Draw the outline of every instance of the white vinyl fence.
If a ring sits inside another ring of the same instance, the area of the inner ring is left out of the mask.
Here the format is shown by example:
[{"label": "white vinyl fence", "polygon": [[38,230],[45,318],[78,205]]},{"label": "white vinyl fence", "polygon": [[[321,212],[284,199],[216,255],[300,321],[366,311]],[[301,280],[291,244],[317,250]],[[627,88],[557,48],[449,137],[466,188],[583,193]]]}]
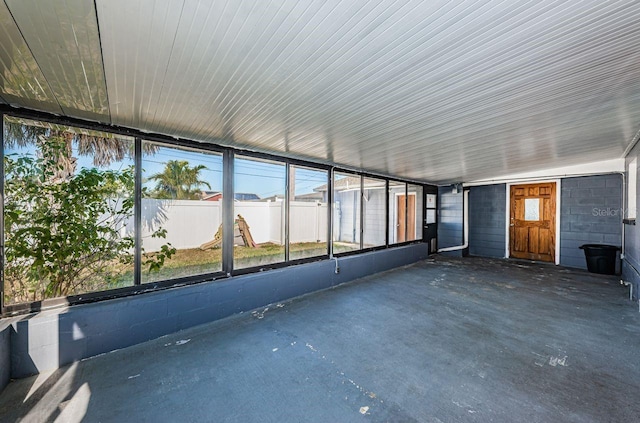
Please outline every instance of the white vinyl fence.
[{"label": "white vinyl fence", "polygon": [[[159,250],[161,246],[167,243],[178,249],[196,248],[213,239],[222,221],[222,205],[220,201],[172,200],[142,199],[142,228],[143,248],[148,252]],[[254,240],[258,244],[269,242],[284,245],[284,202],[265,202],[235,201],[234,206],[234,216],[240,214],[247,222]],[[290,202],[290,239],[292,243],[305,242],[327,242],[327,204],[318,202]],[[152,238],[151,234],[159,228],[166,229],[166,238]],[[127,231],[133,231],[133,221],[127,224]]]}]

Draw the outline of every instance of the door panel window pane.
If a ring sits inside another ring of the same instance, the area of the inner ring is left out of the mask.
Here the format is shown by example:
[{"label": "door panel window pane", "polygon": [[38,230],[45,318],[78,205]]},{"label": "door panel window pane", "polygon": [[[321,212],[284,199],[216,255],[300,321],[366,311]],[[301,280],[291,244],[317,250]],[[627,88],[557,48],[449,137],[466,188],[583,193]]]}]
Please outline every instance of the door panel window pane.
[{"label": "door panel window pane", "polygon": [[426,207],[429,208],[436,208],[436,198],[437,198],[436,194],[428,194],[426,195],[427,201]]},{"label": "door panel window pane", "polygon": [[426,194],[426,213],[425,224],[432,224],[436,222],[436,200],[437,196],[434,194]]},{"label": "door panel window pane", "polygon": [[436,210],[434,209],[427,209],[426,212],[427,214],[426,219],[426,223],[428,224],[432,224],[436,222]]},{"label": "door panel window pane", "polygon": [[[156,143],[143,141],[142,176],[143,183],[142,202],[142,258],[141,281],[144,283],[217,272],[222,270],[222,154],[163,145]],[[152,264],[163,260],[163,265],[158,268]]]},{"label": "door panel window pane", "polygon": [[363,246],[366,248],[386,245],[386,180],[371,178],[363,178],[363,213],[364,218],[363,225]]},{"label": "door panel window pane", "polygon": [[360,249],[360,205],[361,201],[360,176],[354,174],[335,172],[334,175],[333,234],[333,252],[336,253]]},{"label": "door panel window pane", "polygon": [[526,198],[525,201],[525,221],[540,221],[540,198]]},{"label": "door panel window pane", "polygon": [[328,173],[329,172],[291,165],[290,172],[289,237],[289,258],[292,260],[328,254],[328,208],[327,199]]},{"label": "door panel window pane", "polygon": [[407,184],[395,181],[389,181],[389,244],[393,244],[403,242],[406,240],[406,185]]},{"label": "door panel window pane", "polygon": [[234,180],[235,188],[234,213],[234,269],[260,266],[285,261],[285,213],[286,167],[283,163],[237,156],[234,163]]},{"label": "door panel window pane", "polygon": [[6,304],[16,304],[129,286],[133,284],[134,227],[134,179],[133,140],[127,137],[17,118],[6,117],[5,122],[4,144],[5,186],[4,208],[5,254],[4,283]]}]

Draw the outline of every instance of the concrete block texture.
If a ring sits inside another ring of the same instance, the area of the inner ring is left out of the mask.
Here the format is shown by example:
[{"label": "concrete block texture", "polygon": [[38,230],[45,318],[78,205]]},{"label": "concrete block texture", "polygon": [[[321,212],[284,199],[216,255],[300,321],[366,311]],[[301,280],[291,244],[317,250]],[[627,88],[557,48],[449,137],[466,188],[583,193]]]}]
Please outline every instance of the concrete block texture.
[{"label": "concrete block texture", "polygon": [[339,258],[340,273],[336,274],[334,260],[326,260],[209,282],[111,300],[46,311],[12,320],[0,334],[0,387],[11,378],[21,378],[86,358],[143,342],[195,326],[337,285],[379,272],[410,264],[428,257],[428,244],[413,244],[406,246]]},{"label": "concrete block texture", "polygon": [[6,387],[10,380],[11,358],[10,350],[11,344],[11,325],[0,323],[0,394],[5,387]]},{"label": "concrete block texture", "polygon": [[579,249],[580,245],[591,243],[603,243],[621,246],[622,232],[622,176],[615,174],[610,174],[562,179],[560,225],[560,264],[565,266],[586,269],[586,262],[583,251]]},{"label": "concrete block texture", "polygon": [[[622,235],[622,176],[615,174],[566,178],[560,180],[561,197],[558,216],[560,220],[560,264],[567,266],[587,269],[583,251],[578,246],[588,243],[602,243],[621,245]],[[470,215],[469,254],[486,257],[505,257],[505,251],[507,211],[506,206],[506,184],[498,184],[485,186],[471,187],[469,209]],[[452,235],[450,231],[446,233],[448,238]],[[450,223],[446,229],[452,228]]]},{"label": "concrete block texture", "polygon": [[505,244],[506,201],[506,184],[497,184],[495,185],[472,187],[469,194],[469,213],[470,217],[469,226],[469,254],[474,256],[504,258],[506,250]]}]

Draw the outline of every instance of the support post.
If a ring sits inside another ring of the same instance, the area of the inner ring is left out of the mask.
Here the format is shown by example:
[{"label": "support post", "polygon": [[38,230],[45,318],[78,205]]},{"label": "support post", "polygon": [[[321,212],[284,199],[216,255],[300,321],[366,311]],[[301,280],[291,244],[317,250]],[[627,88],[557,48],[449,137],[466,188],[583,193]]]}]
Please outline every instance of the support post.
[{"label": "support post", "polygon": [[385,208],[386,212],[385,213],[386,218],[385,221],[385,245],[388,249],[390,238],[389,233],[390,227],[389,223],[390,217],[390,207],[389,203],[390,199],[389,186],[389,179],[385,179],[385,204],[386,202]]},{"label": "support post", "polygon": [[228,277],[233,273],[234,244],[234,200],[235,196],[234,189],[234,153],[230,150],[225,150],[223,154],[223,188],[222,205],[223,209],[222,216],[223,227],[222,256],[223,260],[222,269]]},{"label": "support post", "polygon": [[360,174],[360,211],[359,215],[360,219],[360,250],[362,250],[364,246],[364,190],[364,177]]},{"label": "support post", "polygon": [[334,181],[334,169],[333,167],[328,171],[327,196],[327,206],[328,214],[327,237],[329,258],[333,258],[334,250],[333,252],[334,214],[334,197],[333,193]]},{"label": "support post", "polygon": [[286,162],[285,175],[286,184],[285,188],[284,209],[284,231],[285,253],[285,260],[287,263],[290,259],[290,200],[292,196],[290,190],[294,189],[295,183],[291,181],[291,177],[295,178],[295,172],[292,172],[290,163]]},{"label": "support post", "polygon": [[134,141],[134,154],[135,170],[134,193],[134,232],[135,236],[134,255],[134,285],[141,285],[142,259],[142,187],[142,141],[140,138],[136,137]]}]

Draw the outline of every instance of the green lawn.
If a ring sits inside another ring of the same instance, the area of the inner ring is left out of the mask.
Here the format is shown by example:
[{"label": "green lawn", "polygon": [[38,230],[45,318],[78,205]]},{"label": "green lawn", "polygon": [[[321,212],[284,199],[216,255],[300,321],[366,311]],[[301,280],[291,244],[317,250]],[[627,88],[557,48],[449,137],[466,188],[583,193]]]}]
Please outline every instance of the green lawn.
[{"label": "green lawn", "polygon": [[[177,250],[171,259],[166,260],[162,268],[151,273],[143,269],[141,277],[143,283],[147,283],[221,271],[222,252],[220,248],[203,251],[197,248]],[[234,247],[234,268],[239,269],[283,262],[285,254],[284,246],[268,243],[264,243],[255,248],[240,246]],[[118,275],[108,281],[103,275],[95,274],[88,278],[73,294],[79,294],[131,286],[133,285],[133,265],[122,266],[114,264],[113,270]],[[290,245],[290,259],[292,260],[323,255],[327,254],[327,243],[296,243]],[[354,245],[345,243],[334,243],[334,252],[344,252],[354,250]],[[11,298],[10,294],[4,299],[10,304],[26,301],[35,301],[42,298]],[[5,295],[9,293],[10,289],[6,289]]]},{"label": "green lawn", "polygon": [[[171,259],[166,261],[164,266],[158,271],[150,273],[143,271],[142,282],[144,283],[214,272],[221,271],[221,249],[215,249],[204,251],[197,249],[179,249]],[[239,246],[234,246],[234,268],[239,269],[276,263],[284,261],[285,255],[285,248],[281,245],[266,243],[254,248]],[[290,245],[290,260],[323,255],[327,253],[327,243],[296,243]],[[347,245],[334,244],[334,249],[337,253],[354,249]]]}]

